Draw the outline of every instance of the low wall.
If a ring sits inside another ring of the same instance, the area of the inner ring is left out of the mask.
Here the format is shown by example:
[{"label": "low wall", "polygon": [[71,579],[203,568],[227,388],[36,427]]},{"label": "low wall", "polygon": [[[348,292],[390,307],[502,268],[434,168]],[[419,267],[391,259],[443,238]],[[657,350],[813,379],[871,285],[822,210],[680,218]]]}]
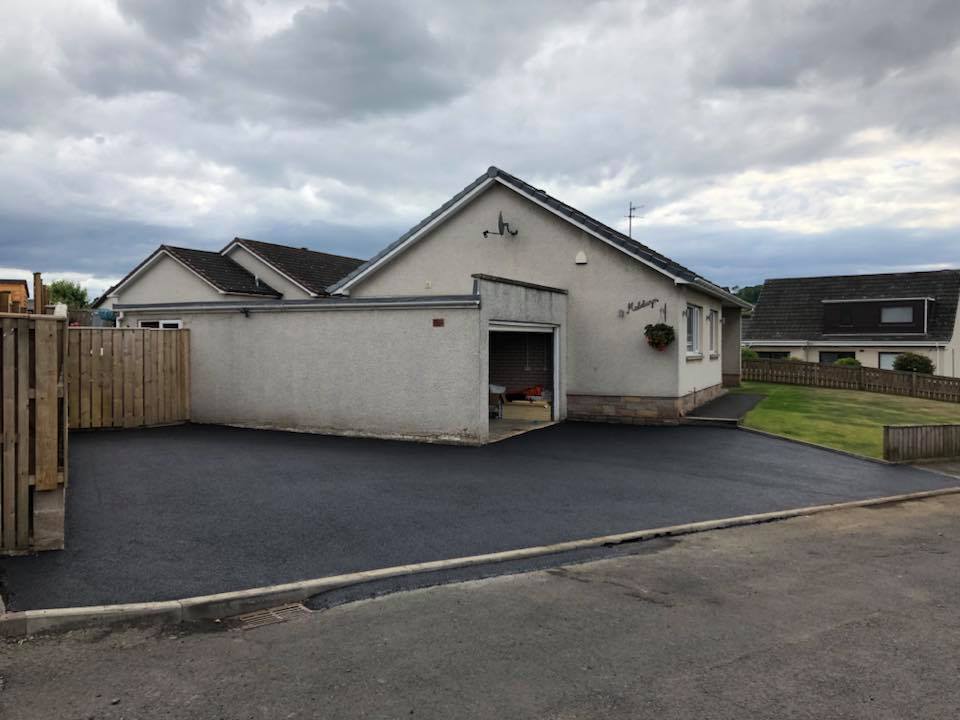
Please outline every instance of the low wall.
[{"label": "low wall", "polygon": [[[481,441],[486,428],[486,406],[481,406],[476,384],[480,373],[477,307],[383,309],[379,308],[272,310],[251,306],[245,314],[242,310],[192,312],[180,310],[175,314],[191,332],[191,410],[193,422],[337,434],[473,444]],[[131,323],[137,314],[128,312]]]},{"label": "low wall", "polygon": [[884,459],[893,462],[906,462],[920,460],[952,458],[960,457],[960,425],[920,425],[916,426],[885,426],[883,440]]},{"label": "low wall", "polygon": [[916,397],[951,402],[960,402],[960,378],[904,372],[865,367],[849,367],[791,360],[758,359],[742,361],[743,380],[802,385],[839,389],[857,390]]},{"label": "low wall", "polygon": [[682,417],[697,407],[721,395],[724,391],[721,383],[689,394],[682,397],[659,397],[571,394],[567,395],[567,415],[570,419],[587,421],[634,424],[675,424]]}]

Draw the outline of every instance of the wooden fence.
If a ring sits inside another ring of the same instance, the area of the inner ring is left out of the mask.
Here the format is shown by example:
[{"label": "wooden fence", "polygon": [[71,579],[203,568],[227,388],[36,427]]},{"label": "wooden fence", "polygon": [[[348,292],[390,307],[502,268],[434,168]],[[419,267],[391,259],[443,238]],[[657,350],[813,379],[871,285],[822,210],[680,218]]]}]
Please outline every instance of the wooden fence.
[{"label": "wooden fence", "polygon": [[905,462],[918,460],[960,457],[960,425],[920,425],[916,426],[884,426],[883,447],[884,459],[893,462]]},{"label": "wooden fence", "polygon": [[46,315],[29,315],[0,313],[0,375],[2,454],[0,458],[0,554],[60,548],[64,540],[64,491],[67,481],[68,448],[64,391],[64,372],[67,344],[66,318]]},{"label": "wooden fence", "polygon": [[756,359],[742,361],[742,376],[744,380],[866,391],[923,398],[951,402],[960,402],[960,378],[895,371],[864,367],[849,367],[791,360]]},{"label": "wooden fence", "polygon": [[127,428],[184,422],[190,419],[190,353],[189,330],[163,329],[70,328],[68,361],[69,427],[75,429],[119,427]]}]

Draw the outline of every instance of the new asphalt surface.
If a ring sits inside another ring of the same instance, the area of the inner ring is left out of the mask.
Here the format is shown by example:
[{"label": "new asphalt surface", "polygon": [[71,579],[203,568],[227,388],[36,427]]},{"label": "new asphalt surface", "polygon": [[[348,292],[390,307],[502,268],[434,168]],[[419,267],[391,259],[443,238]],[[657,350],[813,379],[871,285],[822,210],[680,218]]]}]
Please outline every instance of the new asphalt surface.
[{"label": "new asphalt surface", "polygon": [[[506,550],[694,521],[939,488],[958,484],[956,479],[908,467],[887,466],[734,429],[706,427],[639,427],[566,423],[481,448],[470,448],[202,426],[71,434],[66,551],[0,560],[0,584],[10,610],[172,599],[388,566]],[[501,570],[476,569],[478,577]],[[557,555],[555,565],[570,559]]]},{"label": "new asphalt surface", "polygon": [[731,419],[739,419],[743,417],[767,396],[759,394],[737,393],[728,393],[702,405],[689,414],[690,417],[718,418]]}]

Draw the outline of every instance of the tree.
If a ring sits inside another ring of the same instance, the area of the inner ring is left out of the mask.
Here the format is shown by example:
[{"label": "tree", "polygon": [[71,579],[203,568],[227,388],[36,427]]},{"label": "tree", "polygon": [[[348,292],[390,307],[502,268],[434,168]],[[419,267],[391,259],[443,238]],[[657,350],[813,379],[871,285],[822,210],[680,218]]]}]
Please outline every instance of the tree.
[{"label": "tree", "polygon": [[913,372],[923,374],[933,374],[935,367],[932,361],[929,357],[908,351],[897,356],[894,360],[894,370],[908,372]]},{"label": "tree", "polygon": [[754,350],[748,347],[741,347],[741,360],[754,360],[759,359],[759,354]]},{"label": "tree", "polygon": [[761,285],[745,286],[734,286],[733,291],[736,296],[752,304],[756,304],[759,298],[763,286]]},{"label": "tree", "polygon": [[52,282],[49,287],[49,299],[52,304],[63,303],[67,305],[69,309],[82,309],[88,307],[89,301],[86,289],[81,287],[78,282],[73,282],[65,279],[61,279]]}]

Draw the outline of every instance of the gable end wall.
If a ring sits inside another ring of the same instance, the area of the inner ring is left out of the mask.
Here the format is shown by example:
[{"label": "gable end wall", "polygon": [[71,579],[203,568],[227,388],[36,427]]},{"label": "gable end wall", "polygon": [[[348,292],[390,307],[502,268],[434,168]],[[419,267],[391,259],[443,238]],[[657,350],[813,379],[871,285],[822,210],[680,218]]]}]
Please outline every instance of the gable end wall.
[{"label": "gable end wall", "polygon": [[[390,262],[350,288],[353,297],[469,293],[475,272],[561,288],[568,290],[567,391],[571,398],[570,416],[576,415],[574,395],[588,397],[590,406],[603,405],[602,398],[679,398],[688,387],[721,386],[720,361],[708,365],[715,378],[680,367],[685,346],[682,311],[686,306],[684,287],[526,199],[511,190],[496,184]],[[649,347],[642,333],[646,324],[661,321],[664,313],[677,332],[677,342],[661,353]],[[482,230],[495,230],[500,212],[506,222],[519,231],[517,236],[482,235]],[[628,304],[657,299],[655,306],[627,312]],[[582,250],[588,263],[580,266],[574,260]]]}]

